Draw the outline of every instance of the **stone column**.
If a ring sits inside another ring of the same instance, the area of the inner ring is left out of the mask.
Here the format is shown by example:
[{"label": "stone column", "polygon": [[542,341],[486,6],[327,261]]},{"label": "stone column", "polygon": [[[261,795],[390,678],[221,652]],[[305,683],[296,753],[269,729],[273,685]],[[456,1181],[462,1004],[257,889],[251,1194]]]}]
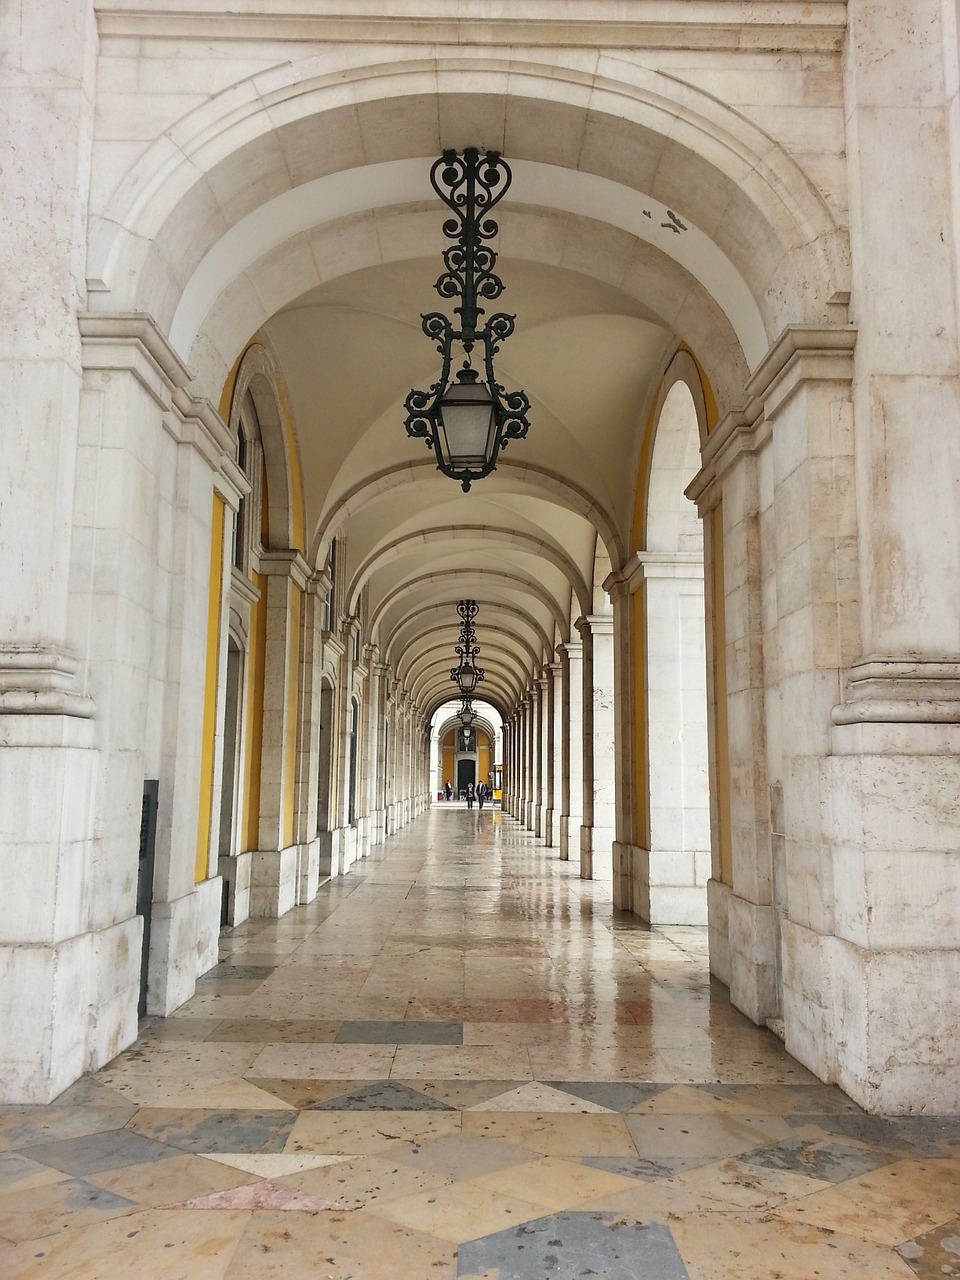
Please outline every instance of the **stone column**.
[{"label": "stone column", "polygon": [[334,831],[332,876],[343,874],[357,857],[357,830],[350,820],[350,746],[354,684],[354,636],[359,630],[359,619],[353,615],[343,620],[340,638],[342,650],[338,673],[338,723],[335,737],[336,749],[335,775],[336,781],[336,825]]},{"label": "stone column", "polygon": [[298,847],[297,903],[309,903],[316,897],[320,876],[320,839],[318,833],[318,797],[319,735],[324,597],[331,584],[325,574],[314,572],[309,578],[303,601],[300,652],[300,710],[298,731],[297,776],[295,803],[295,836]]},{"label": "stone column", "polygon": [[402,756],[400,739],[399,700],[401,689],[399,679],[393,678],[389,685],[388,720],[388,738],[385,756],[386,764],[385,771],[386,825],[389,836],[395,835],[399,828],[398,817],[399,773]]},{"label": "stone column", "polygon": [[282,915],[296,904],[298,890],[299,849],[294,840],[292,796],[296,780],[298,732],[298,680],[300,669],[300,608],[310,569],[297,550],[275,550],[262,553],[260,560],[266,615],[266,637],[258,846],[253,858],[251,872],[251,916],[270,917]]},{"label": "stone column", "polygon": [[361,819],[359,837],[361,857],[366,857],[372,845],[381,842],[376,827],[376,790],[378,745],[379,689],[379,646],[366,644],[363,649],[364,671],[363,700],[361,711],[362,739],[361,802]]},{"label": "stone column", "polygon": [[707,769],[706,664],[704,629],[703,565],[701,552],[647,552],[636,553],[637,585],[645,593],[646,645],[646,703],[648,730],[649,850],[636,868],[641,874],[640,896],[646,900],[645,918],[653,923],[706,925],[706,886],[710,871],[710,817]]},{"label": "stone column", "polygon": [[583,779],[583,644],[581,640],[573,640],[558,646],[558,654],[561,659],[563,690],[562,720],[563,774],[562,808],[560,822],[560,859],[579,861],[584,786]]},{"label": "stone column", "polygon": [[[0,45],[5,51],[0,103],[0,224],[3,228],[5,266],[0,281],[6,344],[0,362],[3,458],[0,468],[0,561],[4,566],[0,613],[0,859],[4,886],[0,917],[0,1102],[48,1102],[89,1066],[90,1010],[97,1008],[98,935],[79,910],[79,880],[92,855],[96,777],[94,702],[77,678],[83,657],[82,637],[68,635],[69,572],[79,440],[81,356],[77,317],[85,295],[84,272],[97,35],[93,6],[83,0],[63,0],[43,6],[16,1],[0,8]],[[96,913],[112,927],[130,919],[122,941],[133,961],[139,950],[139,920],[130,901],[104,914],[99,900]],[[111,1020],[115,1054],[136,1035],[136,1001],[131,1011]],[[135,844],[139,815],[135,795],[125,797],[125,826]],[[58,910],[59,886],[76,882],[75,904]]]},{"label": "stone column", "polygon": [[[729,764],[726,778],[719,779],[729,808],[730,854],[729,882],[717,882],[710,898],[711,928],[715,911],[726,919],[731,1001],[751,1019],[761,1024],[779,1013],[778,975],[779,950],[774,909],[769,821],[762,600],[763,576],[760,554],[760,497],[757,454],[770,434],[763,424],[730,414],[714,431],[704,448],[704,468],[686,492],[697,501],[703,518],[719,501],[722,523],[722,566],[718,576],[723,585],[722,612],[724,627],[722,662],[726,687],[725,710]],[[722,476],[722,495],[720,485],[710,480]]]},{"label": "stone column", "polygon": [[392,667],[378,662],[374,666],[376,681],[375,691],[376,701],[375,732],[373,775],[371,788],[373,812],[371,839],[372,845],[385,842],[387,831],[386,779],[386,755],[388,732],[388,696],[389,684],[392,677]]},{"label": "stone column", "polygon": [[522,810],[522,795],[524,795],[524,710],[518,703],[513,710],[513,722],[512,726],[513,740],[513,793],[511,797],[511,813],[519,821]]},{"label": "stone column", "polygon": [[615,704],[613,682],[613,617],[608,615],[591,615],[577,622],[584,645],[583,671],[584,723],[584,811],[581,829],[581,877],[613,881],[613,844],[616,837],[616,803]]},{"label": "stone column", "polygon": [[537,837],[542,835],[542,814],[544,805],[543,766],[543,738],[544,708],[542,684],[538,676],[533,682],[530,692],[531,720],[531,799],[529,807],[528,825]]},{"label": "stone column", "polygon": [[526,758],[525,762],[526,784],[526,800],[524,806],[524,825],[530,832],[534,827],[534,814],[536,807],[536,697],[532,689],[527,689],[524,699],[524,716],[526,723]]},{"label": "stone column", "polygon": [[[792,929],[784,957],[791,1043],[821,1071],[817,1034],[800,1033],[795,995],[817,1010],[816,1032],[831,1026],[838,1056],[835,1078],[861,1103],[877,1110],[960,1110],[960,1043],[944,1029],[960,1025],[960,948],[957,936],[957,852],[960,840],[960,645],[960,448],[960,379],[958,373],[960,286],[960,123],[956,5],[944,0],[880,6],[849,0],[845,96],[853,262],[853,319],[859,330],[853,379],[859,557],[861,650],[833,716],[829,801],[838,853],[836,864],[836,944],[828,949],[808,937],[823,981],[801,981],[799,933]],[[891,182],[890,155],[897,156],[897,179]]]},{"label": "stone column", "polygon": [[562,785],[561,779],[562,749],[560,742],[562,692],[560,683],[561,669],[559,662],[545,665],[545,743],[544,754],[546,774],[546,791],[543,833],[545,844],[549,847],[557,847],[559,843],[559,811],[558,806]]}]

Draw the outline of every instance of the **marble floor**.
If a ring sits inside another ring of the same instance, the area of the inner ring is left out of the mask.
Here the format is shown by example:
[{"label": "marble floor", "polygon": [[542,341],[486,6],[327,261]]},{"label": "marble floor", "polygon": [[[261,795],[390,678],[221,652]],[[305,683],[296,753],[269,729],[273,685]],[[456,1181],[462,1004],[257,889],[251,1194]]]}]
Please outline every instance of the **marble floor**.
[{"label": "marble floor", "polygon": [[507,816],[439,805],[306,906],[277,921],[252,921],[222,936],[222,961],[173,1017],[145,1020],[138,1043],[49,1106],[0,1108],[0,1275],[7,1280],[266,1280],[277,1277],[353,1280],[552,1280],[595,1276],[612,1280],[929,1280],[960,1275],[960,1123],[954,1119],[875,1119],[807,1073],[772,1036],[740,1016],[708,975],[705,933],[693,928],[650,928],[612,910],[607,887],[586,883]]}]

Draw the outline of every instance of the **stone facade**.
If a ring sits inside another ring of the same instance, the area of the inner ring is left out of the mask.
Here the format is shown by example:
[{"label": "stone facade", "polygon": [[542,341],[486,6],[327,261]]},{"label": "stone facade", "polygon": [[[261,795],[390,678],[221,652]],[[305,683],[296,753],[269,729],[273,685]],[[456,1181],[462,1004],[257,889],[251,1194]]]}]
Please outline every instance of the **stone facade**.
[{"label": "stone facade", "polygon": [[[0,519],[0,1088],[6,1101],[47,1101],[136,1038],[138,1008],[169,1014],[216,961],[219,927],[286,912],[422,812],[431,791],[429,722],[448,694],[458,598],[479,600],[487,698],[503,718],[504,806],[586,875],[612,879],[615,905],[661,923],[709,924],[712,969],[750,1019],[777,1027],[790,1053],[874,1112],[960,1110],[960,329],[960,63],[956,0],[648,0],[636,5],[518,0],[506,20],[476,0],[411,6],[220,2],[160,10],[145,0],[14,0],[0,12],[3,234]],[[497,369],[532,395],[535,428],[469,496],[454,490],[402,433],[403,395],[437,375],[416,317],[434,305],[443,221],[425,175],[442,148],[499,148],[514,166],[497,249],[517,328]],[[145,784],[158,783],[155,839],[143,841]]]}]

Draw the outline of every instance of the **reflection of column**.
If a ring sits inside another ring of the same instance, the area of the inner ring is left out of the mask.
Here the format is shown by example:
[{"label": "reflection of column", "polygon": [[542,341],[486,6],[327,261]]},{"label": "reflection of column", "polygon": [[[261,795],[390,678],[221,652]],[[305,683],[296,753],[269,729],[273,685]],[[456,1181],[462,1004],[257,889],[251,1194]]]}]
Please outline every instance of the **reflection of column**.
[{"label": "reflection of column", "polygon": [[583,685],[584,693],[584,810],[581,839],[581,873],[582,877],[613,881],[613,844],[616,834],[616,741],[613,648],[613,618],[609,615],[592,615],[577,622],[584,643]]},{"label": "reflection of column", "polygon": [[545,668],[545,763],[546,791],[543,834],[546,846],[556,847],[559,842],[558,804],[561,791],[560,768],[562,761],[562,751],[560,740],[561,701],[562,695],[560,684],[561,668],[559,663],[550,663]]},{"label": "reflection of column", "polygon": [[564,776],[560,825],[560,858],[580,860],[580,834],[583,806],[583,644],[581,640],[572,640],[559,646],[563,679],[562,736]]}]

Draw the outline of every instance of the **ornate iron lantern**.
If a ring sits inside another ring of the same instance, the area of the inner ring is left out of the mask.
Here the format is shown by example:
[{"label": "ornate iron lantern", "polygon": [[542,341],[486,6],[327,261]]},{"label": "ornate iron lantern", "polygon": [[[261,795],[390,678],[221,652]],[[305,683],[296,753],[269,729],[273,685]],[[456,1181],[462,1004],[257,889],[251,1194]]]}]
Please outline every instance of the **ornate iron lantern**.
[{"label": "ornate iron lantern", "polygon": [[478,684],[484,679],[484,670],[477,665],[476,659],[481,649],[475,642],[476,635],[473,623],[478,611],[478,606],[475,600],[462,600],[458,602],[457,609],[461,622],[459,641],[455,648],[459,660],[457,665],[451,669],[450,678],[458,684],[459,690],[465,704],[470,702]]},{"label": "ornate iron lantern", "polygon": [[[498,224],[488,215],[506,193],[512,180],[511,169],[498,152],[466,148],[461,157],[455,150],[445,150],[430,170],[431,187],[454,215],[443,223],[444,236],[455,242],[443,251],[444,269],[434,286],[443,299],[461,299],[454,311],[459,318],[459,328],[442,312],[421,315],[423,334],[435,341],[442,360],[439,378],[428,390],[411,389],[405,401],[407,434],[422,439],[436,452],[438,470],[459,482],[466,493],[474,481],[490,474],[496,467],[498,454],[510,441],[527,436],[529,400],[524,390],[507,392],[497,380],[492,361],[502,342],[514,332],[515,316],[496,312],[480,329],[479,318],[485,313],[479,301],[496,301],[505,287],[494,271],[497,255],[488,242],[498,234]],[[462,349],[463,365],[451,379],[455,343]],[[478,346],[478,369],[472,366],[474,348]]]}]

